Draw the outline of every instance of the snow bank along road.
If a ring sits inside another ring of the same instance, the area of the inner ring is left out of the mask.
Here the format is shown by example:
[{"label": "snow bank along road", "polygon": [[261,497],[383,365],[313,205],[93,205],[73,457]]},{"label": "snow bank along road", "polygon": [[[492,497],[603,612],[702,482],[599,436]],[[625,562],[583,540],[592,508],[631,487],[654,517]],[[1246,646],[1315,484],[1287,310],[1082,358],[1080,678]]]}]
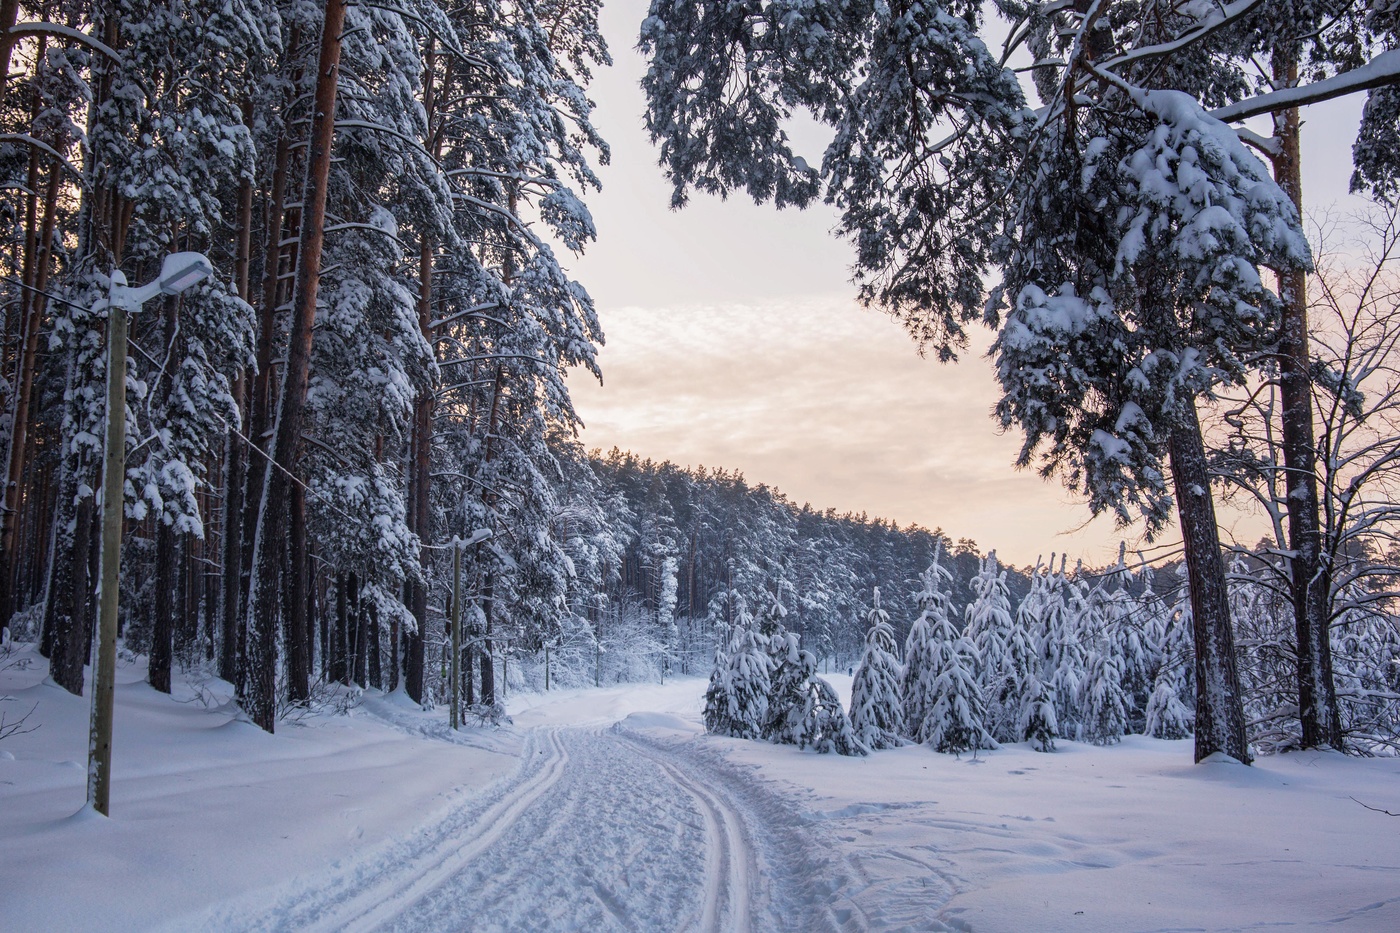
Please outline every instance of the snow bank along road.
[{"label": "snow bank along road", "polygon": [[300,878],[274,891],[241,898],[195,921],[200,928],[231,930],[580,931],[635,930],[761,931],[862,929],[865,925],[840,892],[846,873],[785,805],[718,760],[686,750],[687,743],[661,744],[619,725],[609,728],[538,728],[530,733],[520,768],[510,777],[464,801],[443,818],[327,872]]}]

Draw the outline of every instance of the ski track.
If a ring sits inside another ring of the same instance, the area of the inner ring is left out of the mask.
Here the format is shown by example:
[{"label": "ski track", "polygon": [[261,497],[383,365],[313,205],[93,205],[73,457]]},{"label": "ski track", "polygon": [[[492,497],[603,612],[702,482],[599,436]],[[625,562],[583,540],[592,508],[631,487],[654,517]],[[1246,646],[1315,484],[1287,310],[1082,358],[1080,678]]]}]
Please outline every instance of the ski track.
[{"label": "ski track", "polygon": [[852,883],[850,868],[836,861],[795,809],[714,752],[687,742],[660,742],[617,728],[536,729],[528,735],[521,766],[509,779],[457,803],[418,830],[326,871],[299,878],[273,892],[255,893],[218,909],[197,923],[203,929],[275,931],[686,931],[760,933],[784,930],[864,930],[869,924],[842,891]]}]

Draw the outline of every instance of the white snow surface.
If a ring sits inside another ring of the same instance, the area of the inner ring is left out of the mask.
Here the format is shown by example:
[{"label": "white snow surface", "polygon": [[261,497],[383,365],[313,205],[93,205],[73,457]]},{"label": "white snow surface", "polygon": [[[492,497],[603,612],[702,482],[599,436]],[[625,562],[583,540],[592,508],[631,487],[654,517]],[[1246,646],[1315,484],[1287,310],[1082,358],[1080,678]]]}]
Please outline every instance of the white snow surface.
[{"label": "white snow surface", "polygon": [[[1050,755],[1019,745],[959,758],[912,746],[849,759],[760,742],[705,736],[699,726],[705,679],[508,697],[513,726],[449,732],[443,710],[423,712],[401,695],[368,694],[349,714],[307,717],[268,736],[235,715],[221,681],[164,697],[145,686],[140,663],[120,669],[111,819],[82,809],[88,701],[70,696],[43,677],[44,662],[25,647],[0,662],[0,708],[10,721],[32,707],[31,732],[0,741],[0,930],[706,930],[1212,931],[1270,929],[1400,931],[1400,821],[1362,805],[1400,813],[1400,761],[1308,752],[1260,759],[1252,768],[1222,759],[1191,765],[1191,744],[1132,737],[1107,749],[1061,740]],[[851,678],[827,675],[845,697]]]}]

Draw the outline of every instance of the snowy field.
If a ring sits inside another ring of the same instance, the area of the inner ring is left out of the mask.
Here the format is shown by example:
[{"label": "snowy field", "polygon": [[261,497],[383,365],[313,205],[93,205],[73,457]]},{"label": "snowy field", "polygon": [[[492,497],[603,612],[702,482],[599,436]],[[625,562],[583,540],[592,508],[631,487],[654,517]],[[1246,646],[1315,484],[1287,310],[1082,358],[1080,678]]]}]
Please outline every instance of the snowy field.
[{"label": "snowy field", "polygon": [[[0,741],[0,930],[755,930],[1165,931],[1170,930],[1400,930],[1400,821],[1362,805],[1400,813],[1400,760],[1359,760],[1315,752],[1262,759],[1252,768],[1222,761],[1192,767],[1190,745],[1132,738],[1108,750],[1066,742],[1051,756],[1019,746],[959,759],[912,747],[855,760],[700,734],[701,680],[510,697],[513,728],[449,733],[442,710],[424,714],[399,696],[368,696],[352,712],[282,723],[275,738],[238,719],[217,682],[163,697],[144,685],[139,664],[119,670],[112,819],[81,813],[88,704],[45,682],[38,659],[21,651],[0,672],[1,709],[10,720],[32,708],[35,731]],[[851,679],[830,677],[845,696]]]}]

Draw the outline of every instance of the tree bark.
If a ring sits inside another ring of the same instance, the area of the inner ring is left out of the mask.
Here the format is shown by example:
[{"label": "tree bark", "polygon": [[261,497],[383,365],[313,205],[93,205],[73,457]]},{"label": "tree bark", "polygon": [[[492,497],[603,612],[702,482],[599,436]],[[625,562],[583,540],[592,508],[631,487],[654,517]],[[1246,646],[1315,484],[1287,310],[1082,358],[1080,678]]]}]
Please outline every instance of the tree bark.
[{"label": "tree bark", "polygon": [[293,469],[300,440],[309,375],[312,334],[318,291],[329,173],[334,135],[334,121],[342,35],[347,0],[327,0],[319,55],[309,153],[300,224],[299,251],[289,347],[273,441],[272,464],[266,473],[254,545],[254,558],[248,598],[250,659],[253,669],[245,706],[253,722],[271,733],[275,726],[275,689],[278,544],[286,536],[289,498],[289,471]]},{"label": "tree bark", "polygon": [[169,694],[171,690],[172,649],[174,626],[175,601],[176,545],[174,529],[157,515],[154,521],[156,545],[156,575],[152,627],[152,641],[149,653],[148,683],[157,691]]},{"label": "tree bark", "polygon": [[[46,613],[46,629],[50,636],[50,674],[57,684],[75,695],[83,695],[83,667],[88,653],[90,637],[90,598],[91,590],[88,559],[93,521],[93,498],[89,494],[74,501],[79,483],[71,473],[61,484],[61,497],[66,496],[66,501],[61,501],[57,518],[59,530],[50,560],[50,580]],[[96,481],[90,472],[84,471],[90,483]],[[72,531],[66,528],[71,521]]]},{"label": "tree bark", "polygon": [[8,84],[8,73],[10,61],[16,38],[9,32],[15,25],[18,19],[19,0],[0,0],[0,103],[4,100]]},{"label": "tree bark", "polygon": [[380,632],[378,606],[372,601],[367,608],[368,670],[368,684],[382,690],[384,685],[382,666],[382,651],[380,641]]},{"label": "tree bark", "polygon": [[[242,647],[238,639],[241,602],[245,513],[245,491],[249,453],[240,437],[231,428],[225,438],[223,482],[223,532],[218,614],[221,639],[218,670],[221,677],[231,682],[235,680]],[[251,302],[250,268],[252,247],[253,185],[248,178],[240,183],[234,283],[240,297]],[[232,385],[232,393],[241,416],[241,428],[247,430],[249,410],[246,374],[240,369]],[[244,124],[252,125],[251,102],[244,102]]]},{"label": "tree bark", "polygon": [[348,642],[347,589],[347,574],[337,573],[335,582],[336,588],[335,627],[332,636],[333,645],[328,654],[329,658],[328,679],[333,682],[348,683],[348,655],[347,648]]},{"label": "tree bark", "polygon": [[286,645],[286,669],[288,700],[294,704],[305,703],[310,694],[307,636],[307,597],[306,556],[307,540],[305,491],[299,484],[293,483],[290,489],[290,529],[286,551],[286,578],[284,616],[284,638]]},{"label": "tree bark", "polygon": [[34,378],[41,327],[47,301],[40,292],[46,290],[61,178],[61,166],[52,164],[45,193],[43,218],[36,246],[35,266],[31,283],[37,291],[26,296],[22,337],[17,364],[17,390],[14,406],[10,450],[4,500],[0,505],[0,549],[4,562],[0,569],[0,587],[5,587],[0,602],[0,624],[6,624],[16,607],[17,575],[16,531],[23,502],[22,485],[30,443],[29,430]]},{"label": "tree bark", "polygon": [[1193,399],[1181,403],[1178,420],[1171,429],[1169,442],[1171,465],[1187,563],[1195,649],[1196,701],[1195,758],[1198,762],[1218,751],[1246,764],[1252,761],[1246,737],[1225,576],[1203,439]]},{"label": "tree bark", "polygon": [[369,624],[369,615],[364,604],[362,589],[357,586],[355,601],[355,631],[354,682],[363,688],[369,686],[368,670],[370,629]]},{"label": "tree bark", "polygon": [[[1324,562],[1316,471],[1308,324],[1307,275],[1299,270],[1279,273],[1283,318],[1278,355],[1285,481],[1290,557],[1290,586],[1295,618],[1299,712],[1302,747],[1343,747],[1340,715],[1333,674],[1329,626],[1330,579]],[[1274,115],[1274,128],[1282,149],[1272,162],[1276,181],[1302,212],[1299,110],[1293,108]],[[1273,61],[1274,80],[1290,87],[1298,84],[1298,55],[1280,52]]]}]

